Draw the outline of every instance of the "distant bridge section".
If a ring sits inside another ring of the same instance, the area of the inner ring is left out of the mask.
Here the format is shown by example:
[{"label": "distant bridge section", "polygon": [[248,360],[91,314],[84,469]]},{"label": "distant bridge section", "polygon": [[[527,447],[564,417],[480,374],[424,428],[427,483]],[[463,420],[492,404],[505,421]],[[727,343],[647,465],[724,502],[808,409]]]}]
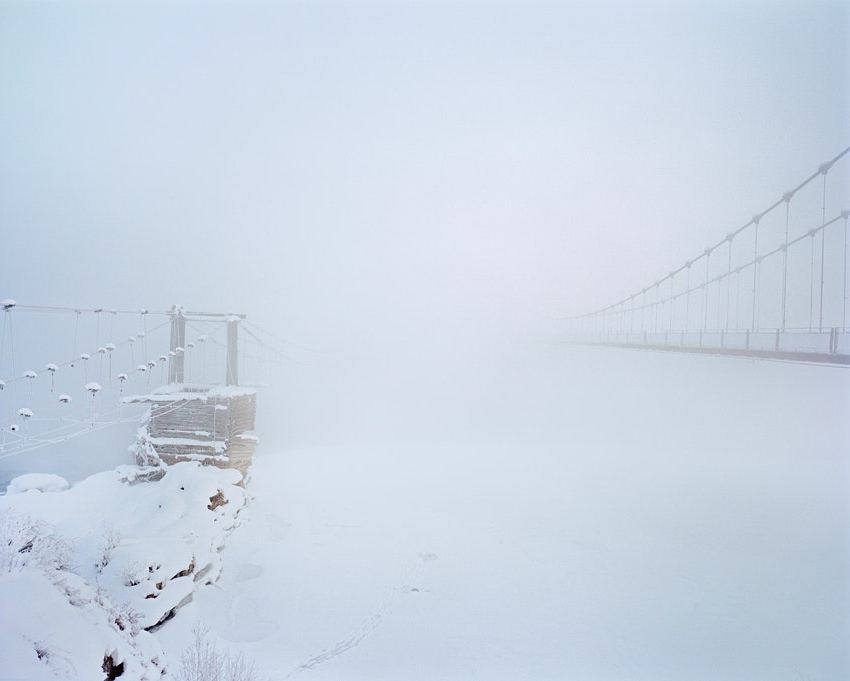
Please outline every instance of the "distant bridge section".
[{"label": "distant bridge section", "polygon": [[850,175],[850,146],[819,167],[795,187],[787,191],[772,204],[674,270],[611,305],[569,318],[569,340],[576,343],[668,351],[744,356],[850,366],[850,336],[847,325],[847,259]]}]

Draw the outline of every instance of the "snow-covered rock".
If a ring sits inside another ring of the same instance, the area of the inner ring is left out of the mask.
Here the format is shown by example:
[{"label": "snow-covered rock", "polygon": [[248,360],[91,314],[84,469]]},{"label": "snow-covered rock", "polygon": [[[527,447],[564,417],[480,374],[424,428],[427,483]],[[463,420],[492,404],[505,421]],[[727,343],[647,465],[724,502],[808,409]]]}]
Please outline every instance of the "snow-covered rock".
[{"label": "snow-covered rock", "polygon": [[30,491],[47,492],[58,492],[63,491],[69,488],[69,483],[63,478],[55,474],[41,473],[32,473],[19,476],[10,481],[7,487],[7,494],[19,494]]}]

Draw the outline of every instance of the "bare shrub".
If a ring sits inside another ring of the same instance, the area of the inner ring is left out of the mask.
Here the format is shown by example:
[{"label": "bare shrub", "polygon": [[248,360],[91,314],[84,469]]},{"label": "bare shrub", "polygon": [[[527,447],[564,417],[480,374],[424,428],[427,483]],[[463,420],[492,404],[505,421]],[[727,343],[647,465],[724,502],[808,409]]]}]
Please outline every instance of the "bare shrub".
[{"label": "bare shrub", "polygon": [[104,530],[102,547],[101,552],[101,556],[95,565],[98,572],[100,572],[111,562],[113,550],[120,545],[121,539],[120,533],[111,526],[107,526]]},{"label": "bare shrub", "polygon": [[139,614],[128,604],[124,604],[111,610],[110,615],[115,625],[122,631],[128,631],[131,636],[137,636],[141,629],[139,618]]},{"label": "bare shrub", "polygon": [[19,515],[7,510],[0,513],[0,574],[16,572],[26,567],[36,567],[46,570],[57,570],[70,569],[72,565],[72,550],[70,544],[56,533],[50,526],[40,521],[24,516]]},{"label": "bare shrub", "polygon": [[126,564],[122,572],[122,578],[125,586],[131,587],[136,586],[142,582],[146,577],[146,569],[137,561],[133,561],[133,562]]},{"label": "bare shrub", "polygon": [[199,625],[194,628],[194,641],[183,653],[178,674],[179,681],[257,681],[257,677],[254,664],[247,662],[242,654],[234,656],[227,652],[220,652],[210,639],[209,632],[205,627]]}]

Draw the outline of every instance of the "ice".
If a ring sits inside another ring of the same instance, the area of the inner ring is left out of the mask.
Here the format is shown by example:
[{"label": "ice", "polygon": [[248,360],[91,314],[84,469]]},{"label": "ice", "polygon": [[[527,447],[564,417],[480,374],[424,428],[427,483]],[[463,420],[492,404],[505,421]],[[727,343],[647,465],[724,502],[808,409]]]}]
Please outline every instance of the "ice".
[{"label": "ice", "polygon": [[[521,355],[502,374],[444,395],[427,411],[436,432],[420,427],[418,441],[295,447],[283,453],[260,449],[247,491],[254,497],[225,548],[222,577],[214,587],[199,589],[192,604],[169,625],[183,642],[196,620],[208,625],[221,645],[253,656],[265,676],[333,681],[364,677],[374,681],[482,678],[492,680],[568,678],[664,681],[793,677],[795,666],[805,678],[846,678],[847,555],[847,459],[834,443],[847,441],[847,379],[844,373],[816,367],[711,358],[558,348],[543,362]],[[503,376],[510,376],[511,392],[498,389]],[[170,659],[179,647],[163,640]],[[760,424],[755,446],[752,421]]]}]

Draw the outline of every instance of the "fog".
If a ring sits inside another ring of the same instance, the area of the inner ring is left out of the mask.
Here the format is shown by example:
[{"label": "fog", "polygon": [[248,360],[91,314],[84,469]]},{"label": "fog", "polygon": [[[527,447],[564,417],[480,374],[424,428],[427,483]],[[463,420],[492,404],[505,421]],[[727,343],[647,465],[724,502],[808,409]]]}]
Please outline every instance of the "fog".
[{"label": "fog", "polygon": [[450,354],[461,371],[473,371],[466,358],[523,339],[557,340],[556,319],[605,305],[691,257],[842,147],[848,136],[848,12],[844,3],[537,4],[535,3],[328,3],[194,4],[6,3],[0,9],[0,208],[3,214],[3,294],[34,304],[164,309],[177,302],[195,309],[242,311],[283,337],[352,362],[398,359],[442,367]]},{"label": "fog", "polygon": [[[608,304],[668,273],[767,206],[847,145],[850,134],[850,10],[846,2],[342,2],[4,3],[0,6],[0,295],[26,305],[152,311],[151,316],[81,317],[73,353],[148,329],[151,358],[168,349],[164,312],[171,307],[246,314],[275,352],[242,335],[244,382],[262,386],[258,400],[259,463],[278,460],[285,469],[260,468],[253,540],[262,545],[272,514],[300,530],[353,518],[374,534],[346,547],[350,570],[315,548],[311,534],[272,554],[305,593],[297,604],[282,585],[267,638],[235,642],[277,679],[362,615],[409,556],[441,554],[434,592],[446,599],[418,619],[409,609],[369,653],[369,639],[311,675],[331,679],[496,678],[679,679],[839,679],[850,673],[847,505],[850,385],[843,369],[566,346],[567,318]],[[24,471],[58,472],[72,480],[129,460],[126,449],[137,425],[130,423],[0,462],[0,485]],[[15,371],[72,358],[74,313],[15,310]],[[195,612],[226,640],[225,626],[207,594]],[[847,170],[833,177],[834,209],[847,208]],[[345,584],[355,591],[329,605],[321,594],[328,584]],[[114,360],[130,367],[145,357],[119,348]],[[210,347],[207,366],[221,367],[222,351]],[[0,400],[4,422],[20,406]],[[90,408],[82,396],[73,407],[83,419]],[[11,375],[9,354],[0,358],[0,374]],[[127,392],[150,387],[133,376]],[[94,358],[87,378],[106,371]]]}]

